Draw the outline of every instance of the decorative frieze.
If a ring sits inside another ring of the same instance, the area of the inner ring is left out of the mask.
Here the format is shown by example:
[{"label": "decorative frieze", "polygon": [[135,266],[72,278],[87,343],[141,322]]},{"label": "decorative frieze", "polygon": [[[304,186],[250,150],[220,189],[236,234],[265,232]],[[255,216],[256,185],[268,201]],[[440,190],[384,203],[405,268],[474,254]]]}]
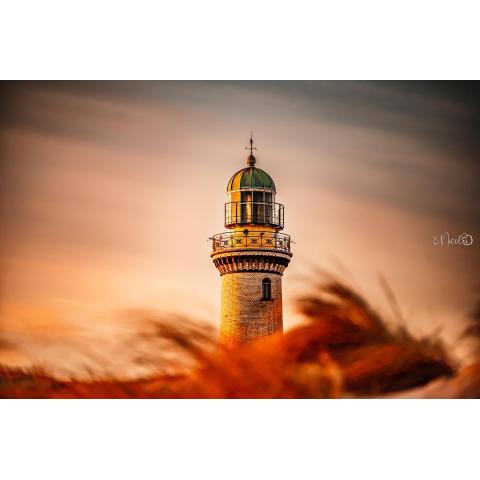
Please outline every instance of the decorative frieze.
[{"label": "decorative frieze", "polygon": [[268,252],[259,250],[255,251],[244,251],[228,252],[212,254],[213,261],[221,276],[222,275],[239,272],[270,272],[282,275],[290,260],[291,254]]}]

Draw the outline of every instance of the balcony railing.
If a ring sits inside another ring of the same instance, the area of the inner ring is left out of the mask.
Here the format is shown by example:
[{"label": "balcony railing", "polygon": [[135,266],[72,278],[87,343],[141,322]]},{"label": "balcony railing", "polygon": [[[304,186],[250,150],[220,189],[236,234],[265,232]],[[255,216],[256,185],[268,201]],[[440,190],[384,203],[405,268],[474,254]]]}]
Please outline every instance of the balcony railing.
[{"label": "balcony railing", "polygon": [[289,235],[281,233],[247,231],[249,233],[241,232],[227,232],[215,235],[211,238],[213,245],[213,252],[235,249],[274,249],[286,252],[290,252],[290,248],[291,240]]},{"label": "balcony railing", "polygon": [[283,228],[284,224],[284,206],[281,204],[270,202],[245,201],[243,202],[231,202],[225,204],[225,226],[228,228],[235,225],[249,224],[268,225],[279,228]]}]

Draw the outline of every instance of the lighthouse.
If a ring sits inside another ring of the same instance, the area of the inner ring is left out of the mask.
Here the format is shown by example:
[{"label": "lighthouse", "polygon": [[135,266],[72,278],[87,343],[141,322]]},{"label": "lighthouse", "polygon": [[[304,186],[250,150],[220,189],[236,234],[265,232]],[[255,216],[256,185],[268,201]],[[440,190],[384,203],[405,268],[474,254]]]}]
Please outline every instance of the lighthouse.
[{"label": "lighthouse", "polygon": [[256,166],[257,162],[253,154],[256,149],[251,135],[250,140],[249,154],[246,159],[246,167],[236,172],[228,182],[224,215],[224,224],[227,231],[213,236],[211,257],[221,276],[221,303],[220,342],[227,348],[277,334],[281,334],[283,330],[282,307],[282,276],[292,257],[290,236],[280,231],[284,229],[284,206],[276,202],[276,186],[270,175]]}]

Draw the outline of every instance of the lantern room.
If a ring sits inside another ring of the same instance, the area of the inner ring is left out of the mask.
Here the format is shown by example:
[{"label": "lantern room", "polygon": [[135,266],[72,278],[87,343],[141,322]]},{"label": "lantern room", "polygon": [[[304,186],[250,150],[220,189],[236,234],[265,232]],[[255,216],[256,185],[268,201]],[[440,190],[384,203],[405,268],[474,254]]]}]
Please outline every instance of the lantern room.
[{"label": "lantern room", "polygon": [[240,170],[233,175],[228,183],[227,190],[227,202],[225,205],[225,227],[230,228],[259,225],[272,227],[277,230],[283,229],[284,221],[284,209],[283,205],[276,203],[275,198],[276,190],[274,182],[270,175],[263,170],[255,166],[256,160],[252,153],[247,158],[247,167]]}]

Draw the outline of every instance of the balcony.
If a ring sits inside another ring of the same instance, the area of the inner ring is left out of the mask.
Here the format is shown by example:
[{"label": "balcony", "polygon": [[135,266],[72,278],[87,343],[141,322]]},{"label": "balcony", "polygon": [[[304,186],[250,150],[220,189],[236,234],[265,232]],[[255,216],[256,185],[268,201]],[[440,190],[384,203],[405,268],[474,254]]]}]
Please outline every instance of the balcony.
[{"label": "balcony", "polygon": [[227,232],[215,235],[211,238],[213,246],[213,254],[222,251],[239,249],[274,250],[278,250],[284,252],[290,253],[291,240],[289,235],[281,233],[267,232],[258,232],[245,230],[245,232]]},{"label": "balcony", "polygon": [[229,228],[240,225],[267,225],[276,228],[284,228],[284,205],[272,202],[242,201],[244,202],[230,202],[225,204],[225,227]]}]

